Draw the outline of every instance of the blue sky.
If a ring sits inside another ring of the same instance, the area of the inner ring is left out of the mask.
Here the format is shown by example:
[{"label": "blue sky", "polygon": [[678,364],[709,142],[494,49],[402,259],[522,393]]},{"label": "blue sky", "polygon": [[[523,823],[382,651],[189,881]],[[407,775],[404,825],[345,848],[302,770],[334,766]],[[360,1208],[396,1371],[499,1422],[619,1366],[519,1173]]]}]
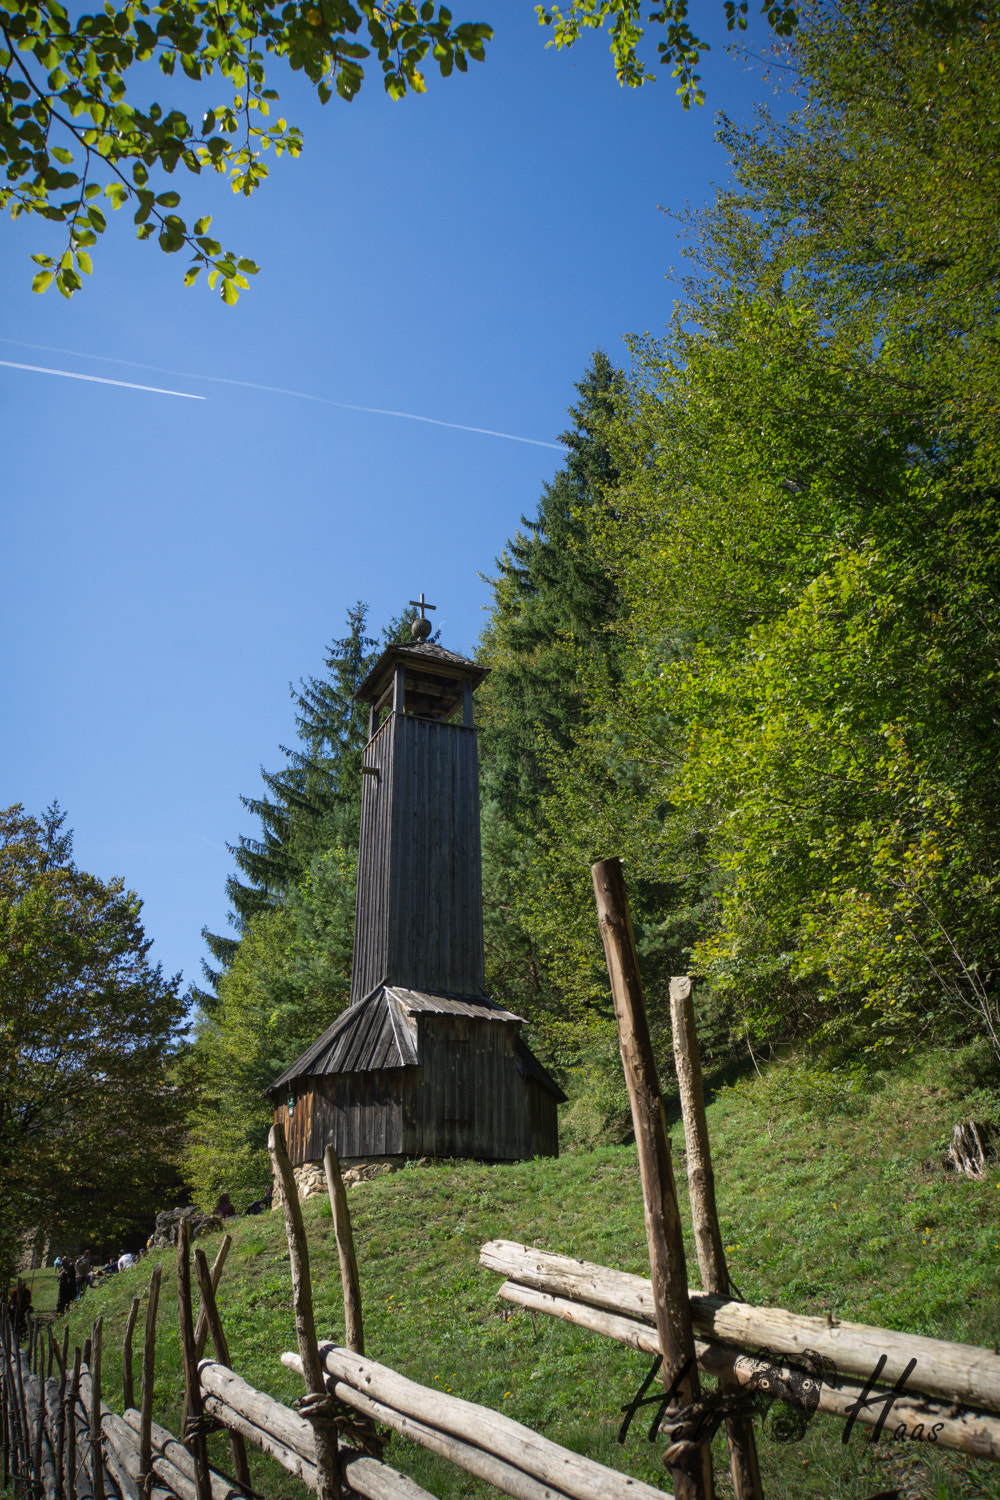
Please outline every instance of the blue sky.
[{"label": "blue sky", "polygon": [[[73,300],[32,294],[30,253],[57,246],[51,226],[23,221],[0,228],[0,359],[184,392],[197,400],[0,366],[4,572],[0,792],[35,813],[57,797],[70,816],[78,863],[139,891],[155,958],[188,981],[200,979],[201,925],[223,930],[229,841],[256,830],[237,797],[259,791],[258,767],[275,768],[294,733],[288,682],[321,669],[324,644],[341,633],[347,605],[364,598],[376,628],[424,588],[447,646],[470,652],[483,625],[492,562],[561,462],[555,443],[593,348],[625,361],[624,333],[663,328],[674,301],[669,269],[679,261],[675,226],[659,211],[704,203],[727,166],[714,138],[716,109],[744,120],[767,92],[758,68],[726,55],[721,0],[695,16],[717,45],[702,67],[709,103],[685,115],[667,76],[638,92],[618,89],[604,39],[586,38],[569,54],[547,49],[530,7],[485,3],[455,16],[492,22],[496,35],[485,62],[394,105],[374,78],[352,104],[319,105],[290,75],[275,76],[283,113],[303,127],[307,147],[298,162],[282,159],[254,201],[234,197],[220,179],[178,179],[186,214],[214,213],[213,234],[262,266],[250,292],[230,309],[202,285],[183,289],[184,259],[135,242],[128,209],[115,216],[94,254],[94,276]],[[531,439],[528,443],[339,407],[330,402],[395,410]],[[210,82],[201,108],[226,97]],[[170,85],[159,79],[156,97],[171,104]]]}]

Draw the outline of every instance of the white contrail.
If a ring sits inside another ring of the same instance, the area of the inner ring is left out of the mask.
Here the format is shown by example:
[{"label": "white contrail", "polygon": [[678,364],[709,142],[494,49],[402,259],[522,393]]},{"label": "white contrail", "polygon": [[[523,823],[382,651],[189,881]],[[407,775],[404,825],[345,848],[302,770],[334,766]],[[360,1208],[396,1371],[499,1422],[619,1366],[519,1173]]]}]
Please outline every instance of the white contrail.
[{"label": "white contrail", "polygon": [[[0,359],[0,366],[103,384],[149,392],[174,396],[186,399],[205,400],[205,397],[131,382],[43,367]],[[3,342],[15,342],[9,340]]]},{"label": "white contrail", "polygon": [[376,408],[343,402],[309,393],[230,378],[182,372],[133,361],[49,346],[42,346],[0,337],[0,342],[78,357],[115,363],[132,368],[150,370],[180,378],[207,381],[302,399],[343,409],[370,414],[386,415],[553,449],[565,453],[565,445],[538,440],[397,410]]}]

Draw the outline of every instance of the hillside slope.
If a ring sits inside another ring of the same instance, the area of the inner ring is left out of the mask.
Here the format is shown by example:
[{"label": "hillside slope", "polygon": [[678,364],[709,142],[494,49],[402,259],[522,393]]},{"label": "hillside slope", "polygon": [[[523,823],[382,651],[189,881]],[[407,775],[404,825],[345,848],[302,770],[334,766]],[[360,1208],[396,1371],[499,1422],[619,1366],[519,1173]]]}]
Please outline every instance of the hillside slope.
[{"label": "hillside slope", "polygon": [[[928,1055],[886,1076],[819,1075],[792,1059],[716,1093],[708,1105],[720,1209],[733,1277],[746,1299],[991,1346],[1000,1331],[1000,1170],[979,1184],[944,1174],[939,1159],[956,1119],[999,1117],[1000,1099],[979,1051]],[[349,1195],[361,1269],[368,1353],[416,1379],[495,1407],[572,1448],[662,1486],[661,1447],[646,1440],[648,1422],[636,1419],[623,1447],[616,1440],[622,1412],[649,1370],[649,1358],[554,1320],[518,1313],[495,1297],[499,1279],[478,1267],[478,1249],[487,1239],[505,1237],[646,1274],[641,1196],[634,1148],[621,1146],[550,1161],[491,1167],[462,1162],[410,1169],[352,1189]],[[870,1444],[859,1428],[843,1446],[839,1423],[817,1415],[800,1443],[781,1444],[767,1424],[758,1439],[767,1500],[857,1500],[896,1486],[906,1498],[1000,1497],[1000,1468],[920,1449]],[[301,1392],[278,1358],[295,1345],[283,1224],[278,1214],[239,1222],[218,1297],[236,1368],[246,1379],[288,1403]],[[105,1314],[106,1400],[120,1402],[119,1348],[129,1301],[149,1284],[150,1258],[77,1304],[71,1319],[71,1338],[82,1342],[99,1311]],[[343,1336],[341,1293],[328,1204],[314,1199],[305,1205],[320,1335]],[[165,1253],[156,1393],[160,1419],[177,1431],[180,1383],[173,1254]],[[394,1437],[387,1458],[444,1500],[487,1493],[486,1487]],[[257,1460],[254,1481],[268,1495],[294,1495],[295,1485]],[[722,1449],[717,1438],[718,1494],[731,1493]],[[670,1131],[682,1178],[683,1127],[673,1118]]]}]

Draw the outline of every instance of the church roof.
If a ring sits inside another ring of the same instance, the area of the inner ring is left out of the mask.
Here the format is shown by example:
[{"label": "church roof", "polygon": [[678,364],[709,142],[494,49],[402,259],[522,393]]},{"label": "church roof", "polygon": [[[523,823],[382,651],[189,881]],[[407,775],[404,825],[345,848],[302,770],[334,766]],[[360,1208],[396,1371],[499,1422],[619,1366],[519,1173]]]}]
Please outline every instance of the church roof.
[{"label": "church roof", "polygon": [[[332,1024],[266,1091],[275,1093],[297,1080],[340,1073],[375,1071],[420,1065],[415,1024],[410,1018],[419,1013],[459,1015],[521,1025],[522,1019],[485,996],[458,996],[427,993],[395,986],[381,986],[364,1000],[343,1012]],[[520,1075],[543,1086],[559,1102],[566,1102],[565,1094],[518,1034],[515,1038],[515,1062]]]},{"label": "church roof", "polygon": [[268,1092],[275,1091],[297,1079],[346,1072],[370,1071],[420,1065],[416,1042],[416,1028],[408,1018],[418,1012],[457,1015],[521,1024],[521,1019],[485,996],[449,996],[416,991],[400,987],[381,986],[367,998],[349,1007],[327,1029],[269,1088]]}]

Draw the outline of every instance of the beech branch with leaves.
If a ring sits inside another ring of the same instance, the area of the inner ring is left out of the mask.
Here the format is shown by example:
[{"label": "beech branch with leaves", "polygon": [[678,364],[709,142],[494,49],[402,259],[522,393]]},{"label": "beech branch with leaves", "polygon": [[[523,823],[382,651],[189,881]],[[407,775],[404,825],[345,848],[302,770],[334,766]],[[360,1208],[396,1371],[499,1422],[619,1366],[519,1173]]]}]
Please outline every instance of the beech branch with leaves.
[{"label": "beech branch with leaves", "polygon": [[[224,7],[215,0],[170,0],[157,6],[140,0],[73,19],[56,0],[9,0],[0,10],[0,203],[15,219],[31,213],[67,227],[62,256],[36,254],[35,291],[54,285],[68,299],[92,270],[90,251],[108,226],[104,208],[132,207],[139,240],[154,238],[165,253],[192,252],[184,283],[191,286],[203,269],[226,303],[234,304],[258,267],[213,239],[207,215],[190,225],[179,215],[180,193],[171,187],[158,192],[160,172],[210,170],[229,177],[233,191],[249,197],[268,177],[265,153],[299,155],[303,144],[300,128],[270,114],[280,95],[268,85],[265,62],[272,57],[305,74],[324,105],[335,94],[349,102],[360,90],[369,60],[378,61],[385,90],[394,101],[427,88],[421,68],[429,54],[444,78],[483,58],[493,29],[483,22],[454,23],[449,8],[432,0],[308,0],[246,0]],[[567,9],[537,5],[538,22],[554,31],[549,46],[569,47],[588,29],[609,30],[616,75],[623,86],[638,87],[654,78],[637,53],[644,34],[640,0],[573,0]],[[195,83],[219,75],[235,92],[194,122],[180,109],[131,102],[126,79],[133,68],[146,83],[153,68],[170,78],[178,67]],[[706,46],[689,28],[686,0],[668,0],[644,22],[666,27],[666,40],[658,45],[659,62],[672,65],[684,108],[705,98],[695,69]],[[796,15],[788,6],[765,3],[762,11],[775,34],[788,35]],[[724,5],[730,30],[746,26],[747,0]]]}]

